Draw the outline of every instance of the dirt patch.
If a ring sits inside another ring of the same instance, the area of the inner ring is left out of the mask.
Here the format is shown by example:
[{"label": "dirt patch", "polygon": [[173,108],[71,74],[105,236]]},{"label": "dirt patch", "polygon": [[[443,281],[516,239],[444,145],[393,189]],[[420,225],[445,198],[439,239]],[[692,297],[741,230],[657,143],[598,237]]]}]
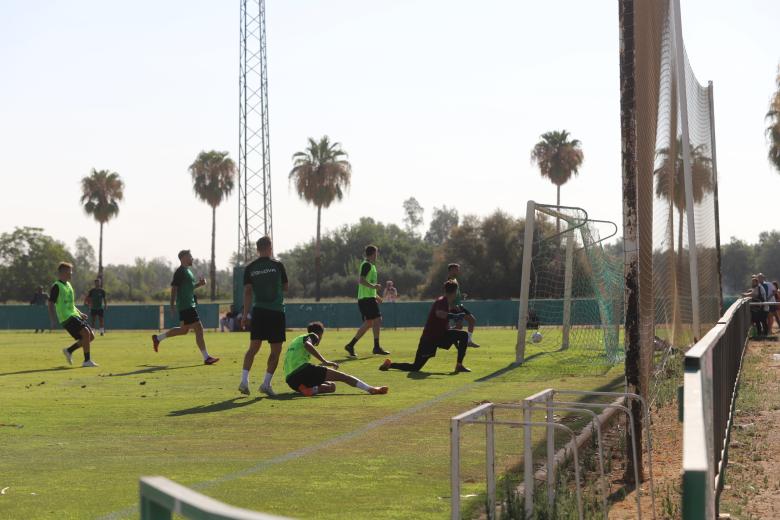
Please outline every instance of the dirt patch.
[{"label": "dirt patch", "polygon": [[742,377],[736,404],[736,410],[729,451],[729,462],[726,472],[725,486],[721,496],[720,513],[729,513],[732,518],[747,519],[780,519],[780,436],[780,361],[773,356],[780,353],[780,346],[776,343],[755,342],[750,344],[745,359]]}]

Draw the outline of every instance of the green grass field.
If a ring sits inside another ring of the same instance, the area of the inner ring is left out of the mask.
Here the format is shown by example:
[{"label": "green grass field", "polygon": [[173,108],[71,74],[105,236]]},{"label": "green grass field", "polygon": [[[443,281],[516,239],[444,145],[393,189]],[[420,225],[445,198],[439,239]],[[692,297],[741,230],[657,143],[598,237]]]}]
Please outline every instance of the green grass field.
[{"label": "green grass field", "polygon": [[[67,334],[0,333],[0,353],[5,362],[0,372],[0,481],[0,519],[58,518],[137,518],[139,476],[161,475],[233,505],[300,518],[445,518],[449,513],[449,418],[485,400],[513,402],[546,387],[592,389],[619,385],[623,367],[585,371],[576,347],[567,353],[549,354],[554,337],[528,347],[529,363],[513,369],[515,332],[508,329],[481,329],[475,337],[483,347],[469,350],[466,363],[474,372],[454,375],[455,351],[442,351],[418,374],[376,370],[383,358],[370,355],[370,337],[358,343],[359,360],[344,360],[342,346],[354,331],[327,331],[320,349],[328,359],[343,362],[341,368],[371,384],[389,385],[390,394],[374,397],[340,383],[335,394],[306,398],[291,394],[280,369],[273,380],[278,398],[266,398],[256,392],[264,371],[267,345],[263,347],[252,372],[252,396],[246,397],[236,392],[248,335],[207,332],[208,351],[222,359],[216,366],[203,366],[192,335],[164,341],[158,354],[153,353],[149,333],[110,332],[93,343],[93,358],[101,367],[91,369],[67,366],[59,349],[71,343]],[[383,346],[392,352],[392,360],[412,361],[420,330],[383,331]],[[468,479],[469,471],[479,472],[479,460],[469,466],[466,462],[464,491],[479,492],[478,478]],[[78,351],[73,359],[81,364],[82,356]]]}]

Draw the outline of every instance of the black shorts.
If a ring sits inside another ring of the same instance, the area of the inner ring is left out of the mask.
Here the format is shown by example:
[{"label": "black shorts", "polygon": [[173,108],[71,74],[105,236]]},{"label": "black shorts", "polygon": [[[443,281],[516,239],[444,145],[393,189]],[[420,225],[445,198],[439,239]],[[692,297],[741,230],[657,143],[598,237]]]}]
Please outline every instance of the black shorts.
[{"label": "black shorts", "polygon": [[265,340],[271,343],[281,343],[286,341],[286,320],[285,313],[256,307],[252,309],[252,316],[250,334],[250,339],[254,341],[257,340]]},{"label": "black shorts", "polygon": [[472,314],[468,309],[461,305],[457,307],[456,306],[457,312],[462,313],[463,313],[468,316],[471,316]]},{"label": "black shorts", "polygon": [[82,318],[73,316],[67,320],[61,326],[71,335],[73,339],[80,340],[81,338],[81,332],[84,328],[89,330],[89,324]]},{"label": "black shorts", "polygon": [[200,321],[200,319],[196,308],[192,307],[194,308],[190,308],[183,310],[179,311],[179,317],[181,322],[185,325],[189,325]]},{"label": "black shorts", "polygon": [[444,336],[441,337],[434,340],[423,338],[420,339],[417,350],[419,354],[426,358],[435,357],[437,349],[449,350],[453,345],[457,344],[458,340],[467,341],[468,336],[466,331],[449,329]]},{"label": "black shorts", "polygon": [[381,313],[379,309],[379,305],[376,298],[364,298],[358,300],[358,305],[363,321],[372,320],[381,317]]},{"label": "black shorts", "polygon": [[310,364],[307,364],[286,378],[286,382],[294,391],[298,391],[299,386],[303,385],[311,388],[326,382],[327,368],[323,366],[318,366]]},{"label": "black shorts", "polygon": [[90,311],[90,315],[94,317],[95,316],[104,317],[104,309],[91,309]]}]

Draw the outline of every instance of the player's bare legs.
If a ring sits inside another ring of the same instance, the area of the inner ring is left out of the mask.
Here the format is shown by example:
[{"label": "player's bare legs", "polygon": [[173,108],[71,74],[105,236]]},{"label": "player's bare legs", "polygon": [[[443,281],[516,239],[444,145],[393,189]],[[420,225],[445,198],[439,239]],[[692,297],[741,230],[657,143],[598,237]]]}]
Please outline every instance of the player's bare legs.
[{"label": "player's bare legs", "polygon": [[241,382],[239,386],[239,391],[243,394],[248,396],[250,392],[249,389],[248,376],[253,364],[253,362],[262,345],[262,340],[251,340],[248,349],[245,354],[244,358]]},{"label": "player's bare legs", "polygon": [[353,387],[355,387],[365,391],[371,394],[386,394],[388,390],[387,386],[379,387],[375,387],[367,384],[355,377],[333,369],[327,368],[326,381],[332,381],[343,382]]}]

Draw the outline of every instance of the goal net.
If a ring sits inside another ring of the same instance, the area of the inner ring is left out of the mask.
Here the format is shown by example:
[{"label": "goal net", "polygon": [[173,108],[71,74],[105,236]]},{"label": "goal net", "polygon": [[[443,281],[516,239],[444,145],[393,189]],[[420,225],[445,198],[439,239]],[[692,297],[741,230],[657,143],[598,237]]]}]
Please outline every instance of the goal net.
[{"label": "goal net", "polygon": [[584,209],[540,204],[530,201],[527,212],[525,244],[530,244],[530,248],[524,248],[518,341],[526,358],[536,354],[545,353],[547,360],[575,373],[586,371],[603,371],[622,359],[623,352],[621,331],[623,320],[623,264],[621,256],[607,247],[607,241],[618,233],[617,225],[611,222],[591,219]]}]

